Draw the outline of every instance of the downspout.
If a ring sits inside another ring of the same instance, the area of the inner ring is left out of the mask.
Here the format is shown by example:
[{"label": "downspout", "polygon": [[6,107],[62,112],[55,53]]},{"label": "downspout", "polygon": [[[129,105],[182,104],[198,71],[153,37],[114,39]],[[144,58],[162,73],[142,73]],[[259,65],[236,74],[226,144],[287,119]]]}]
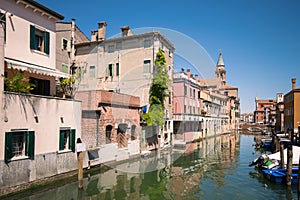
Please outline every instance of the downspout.
[{"label": "downspout", "polygon": [[73,65],[75,62],[75,20],[76,19],[72,18],[71,29],[71,56],[70,54],[71,63],[69,63],[69,65]]},{"label": "downspout", "polygon": [[100,146],[99,145],[99,121],[101,113],[101,111],[99,110],[97,110],[95,111],[96,115],[96,147]]}]

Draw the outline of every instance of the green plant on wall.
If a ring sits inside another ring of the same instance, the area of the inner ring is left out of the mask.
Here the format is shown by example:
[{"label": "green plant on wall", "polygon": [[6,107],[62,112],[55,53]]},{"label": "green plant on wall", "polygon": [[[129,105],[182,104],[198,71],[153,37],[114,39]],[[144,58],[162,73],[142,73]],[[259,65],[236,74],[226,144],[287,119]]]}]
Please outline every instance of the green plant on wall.
[{"label": "green plant on wall", "polygon": [[142,116],[146,122],[148,126],[163,126],[165,122],[164,117],[164,99],[169,96],[167,92],[170,81],[167,68],[166,65],[166,60],[161,49],[157,52],[156,56],[155,65],[154,75],[152,79],[152,84],[150,88],[150,98],[149,96],[150,107],[148,113],[147,113]]},{"label": "green plant on wall", "polygon": [[22,93],[26,93],[29,94],[31,90],[33,90],[35,86],[35,85],[29,82],[29,78],[24,77],[24,75],[20,73],[17,73],[14,77],[8,78],[4,78],[4,85],[5,91],[12,92]]},{"label": "green plant on wall", "polygon": [[67,97],[71,97],[72,98],[74,94],[73,93],[75,81],[75,75],[72,75],[68,78],[60,78],[60,81],[58,85],[57,86],[57,92],[60,93],[61,93]]}]

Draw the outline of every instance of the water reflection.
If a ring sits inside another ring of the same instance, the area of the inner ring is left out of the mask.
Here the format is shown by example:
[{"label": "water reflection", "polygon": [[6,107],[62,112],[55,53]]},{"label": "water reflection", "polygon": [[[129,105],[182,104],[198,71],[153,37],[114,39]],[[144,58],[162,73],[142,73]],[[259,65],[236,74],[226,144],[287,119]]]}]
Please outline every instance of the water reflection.
[{"label": "water reflection", "polygon": [[[159,151],[153,153],[148,157],[140,158],[119,164],[112,169],[93,169],[89,175],[84,178],[84,188],[79,191],[77,181],[73,179],[67,184],[60,185],[58,184],[54,187],[45,188],[41,192],[33,194],[23,194],[10,198],[13,199],[22,199],[26,200],[41,199],[41,200],[58,199],[121,199],[198,199],[202,192],[200,186],[203,179],[208,180],[215,183],[218,189],[226,185],[225,178],[232,175],[228,170],[236,167],[239,151],[239,142],[240,138],[239,134],[229,134],[220,136],[208,138],[204,140],[184,146]],[[127,173],[132,171],[139,171],[142,173]]]}]

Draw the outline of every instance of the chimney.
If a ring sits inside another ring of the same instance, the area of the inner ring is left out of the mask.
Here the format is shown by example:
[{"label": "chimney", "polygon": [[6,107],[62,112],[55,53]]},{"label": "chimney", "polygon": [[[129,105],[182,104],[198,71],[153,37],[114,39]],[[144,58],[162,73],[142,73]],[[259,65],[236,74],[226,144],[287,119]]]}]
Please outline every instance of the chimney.
[{"label": "chimney", "polygon": [[121,27],[122,37],[133,35],[131,31],[129,26],[123,26]]},{"label": "chimney", "polygon": [[92,30],[91,33],[91,41],[93,42],[98,40],[98,30]]},{"label": "chimney", "polygon": [[190,69],[185,70],[187,71],[188,80],[190,80]]},{"label": "chimney", "polygon": [[197,84],[199,79],[198,77],[198,74],[195,74],[195,79]]},{"label": "chimney", "polygon": [[292,79],[292,90],[296,89],[296,78],[292,78],[291,81]]},{"label": "chimney", "polygon": [[102,41],[106,39],[106,26],[107,26],[106,22],[99,22],[98,25],[98,41]]}]

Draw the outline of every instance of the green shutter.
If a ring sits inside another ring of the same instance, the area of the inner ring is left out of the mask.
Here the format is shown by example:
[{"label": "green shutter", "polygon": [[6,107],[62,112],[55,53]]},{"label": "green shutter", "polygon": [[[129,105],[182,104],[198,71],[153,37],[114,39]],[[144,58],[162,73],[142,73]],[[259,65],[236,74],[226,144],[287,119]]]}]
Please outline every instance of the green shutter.
[{"label": "green shutter", "polygon": [[12,152],[12,132],[6,132],[5,135],[5,161],[6,163],[13,157]]},{"label": "green shutter", "polygon": [[30,26],[30,49],[35,49],[35,27],[31,25]]},{"label": "green shutter", "polygon": [[60,130],[59,141],[59,148],[60,152],[62,150],[64,150],[64,131],[62,130]]},{"label": "green shutter", "polygon": [[75,131],[76,133],[75,129],[71,129],[70,132],[70,137],[69,148],[73,151],[71,152],[75,152],[75,136],[76,138]]},{"label": "green shutter", "polygon": [[112,63],[111,66],[111,76],[113,76],[114,69],[113,71],[114,68],[114,65]]},{"label": "green shutter", "polygon": [[116,66],[116,76],[119,76],[120,72],[119,69],[120,71],[119,67],[119,63],[117,63]]},{"label": "green shutter", "polygon": [[109,77],[109,64],[106,69],[106,77]]},{"label": "green shutter", "polygon": [[35,143],[35,138],[34,131],[28,131],[26,135],[26,156],[27,156],[32,160],[34,159],[34,155]]},{"label": "green shutter", "polygon": [[44,52],[47,54],[49,54],[50,50],[49,52],[50,48],[49,50],[50,44],[50,36],[49,32],[45,31],[44,34]]}]

